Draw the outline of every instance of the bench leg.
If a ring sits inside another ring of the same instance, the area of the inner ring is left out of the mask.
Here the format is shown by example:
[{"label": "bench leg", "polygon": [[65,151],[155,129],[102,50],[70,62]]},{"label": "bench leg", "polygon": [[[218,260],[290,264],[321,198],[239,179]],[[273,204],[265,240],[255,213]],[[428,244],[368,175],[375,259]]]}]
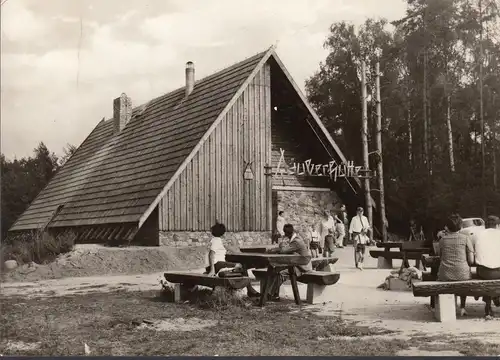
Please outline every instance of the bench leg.
[{"label": "bench leg", "polygon": [[437,320],[441,322],[451,322],[456,321],[456,308],[455,295],[451,294],[441,294],[436,297],[435,304],[434,313]]},{"label": "bench leg", "polygon": [[174,302],[177,303],[181,302],[181,285],[182,284],[176,283],[174,287]]},{"label": "bench leg", "polygon": [[260,293],[263,294],[265,290],[265,284],[266,286],[265,282],[266,277],[265,277],[259,280],[261,281],[259,281],[260,287]]},{"label": "bench leg", "polygon": [[309,304],[316,304],[320,302],[320,298],[326,287],[326,286],[322,285],[318,285],[309,283],[308,285],[307,283],[307,289],[306,302]]},{"label": "bench leg", "polygon": [[270,288],[271,284],[271,280],[273,276],[274,269],[270,266],[268,266],[267,270],[266,275],[263,281],[261,281],[261,297],[259,303],[261,307],[265,305]]},{"label": "bench leg", "polygon": [[288,270],[290,275],[290,279],[292,287],[294,297],[296,305],[301,305],[301,301],[299,292],[298,288],[297,279],[297,275],[296,275],[294,267],[289,267]]},{"label": "bench leg", "polygon": [[377,268],[380,269],[392,269],[393,267],[392,259],[388,259],[383,257],[378,257],[378,261]]}]

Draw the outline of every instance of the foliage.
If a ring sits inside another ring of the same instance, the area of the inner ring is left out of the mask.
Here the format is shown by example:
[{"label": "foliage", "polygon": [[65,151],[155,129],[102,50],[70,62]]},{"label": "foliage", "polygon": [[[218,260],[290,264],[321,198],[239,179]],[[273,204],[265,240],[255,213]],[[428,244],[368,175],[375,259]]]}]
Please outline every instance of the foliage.
[{"label": "foliage", "polygon": [[0,260],[3,264],[5,260],[16,260],[19,265],[26,264],[33,262],[40,264],[51,262],[59,255],[69,252],[74,248],[74,235],[67,235],[54,237],[48,233],[35,230],[31,232],[23,234],[23,236],[12,241],[3,241],[0,247]]},{"label": "foliage", "polygon": [[74,146],[68,144],[64,151],[64,156],[60,159],[53,153],[51,153],[42,141],[34,151],[34,156],[10,161],[5,158],[3,153],[0,158],[1,184],[1,211],[2,215],[1,230],[2,239],[5,239],[8,230],[17,219],[60,168],[76,149]]},{"label": "foliage", "polygon": [[[484,52],[483,95],[485,134],[485,193],[487,212],[500,214],[500,198],[497,180],[500,174],[496,162],[500,157],[500,53],[499,10],[493,0],[478,0],[407,0],[407,12],[404,18],[394,22],[392,29],[384,19],[369,19],[359,28],[344,21],[333,24],[324,45],[329,53],[317,72],[306,81],[306,91],[310,101],[340,146],[356,162],[361,162],[361,101],[360,64],[363,59],[367,62],[368,94],[372,94],[374,83],[374,64],[378,59],[382,73],[381,86],[383,130],[382,129],[387,216],[389,220],[389,230],[393,232],[406,232],[409,219],[414,218],[425,225],[424,229],[430,238],[441,225],[443,218],[451,212],[458,212],[463,216],[482,216],[481,157],[479,73],[479,50],[481,44]],[[430,170],[424,162],[424,118],[423,113],[424,53],[427,59],[426,80],[429,133],[428,141]],[[450,114],[455,172],[451,169],[448,143],[447,110],[447,95],[450,99]],[[371,151],[375,150],[374,135],[375,103],[369,100],[368,107]],[[374,156],[369,166],[375,169]],[[377,188],[374,179],[371,188]]]}]

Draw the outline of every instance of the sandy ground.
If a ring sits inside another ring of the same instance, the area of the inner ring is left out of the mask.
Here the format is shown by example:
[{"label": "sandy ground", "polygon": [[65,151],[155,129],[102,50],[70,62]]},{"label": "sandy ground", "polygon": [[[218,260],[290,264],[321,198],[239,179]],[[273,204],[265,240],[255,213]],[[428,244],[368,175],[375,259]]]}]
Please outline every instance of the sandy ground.
[{"label": "sandy ground", "polygon": [[[440,323],[435,320],[429,306],[429,298],[415,298],[411,291],[385,291],[377,288],[389,274],[389,270],[376,270],[376,259],[367,256],[364,271],[354,269],[352,247],[337,250],[336,256],[340,257],[335,269],[342,274],[340,280],[336,285],[328,287],[322,295],[323,304],[315,305],[304,305],[316,310],[318,315],[328,316],[338,315],[347,320],[354,321],[360,325],[397,331],[398,334],[376,335],[380,337],[408,339],[413,336],[426,336],[442,341],[447,339],[456,340],[465,339],[486,342],[500,343],[500,319],[488,321],[483,319],[484,303],[468,297],[467,304],[468,317],[458,319],[453,323]],[[5,296],[16,296],[37,297],[112,291],[120,289],[132,291],[159,290],[163,272],[153,274],[91,277],[66,278],[33,282],[12,282],[2,284],[1,292]],[[293,298],[291,287],[285,284],[282,289],[281,296]],[[299,292],[305,297],[306,285],[299,284]],[[420,353],[418,349],[412,349],[412,354],[430,355],[429,351]],[[394,266],[399,267],[400,263],[395,261]],[[435,355],[448,355],[440,352]]]}]

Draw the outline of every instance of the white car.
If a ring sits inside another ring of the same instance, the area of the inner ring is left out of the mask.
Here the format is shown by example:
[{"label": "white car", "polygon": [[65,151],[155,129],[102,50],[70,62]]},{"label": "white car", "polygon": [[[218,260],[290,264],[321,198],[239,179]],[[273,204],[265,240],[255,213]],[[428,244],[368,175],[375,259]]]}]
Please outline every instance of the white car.
[{"label": "white car", "polygon": [[477,231],[481,229],[485,229],[485,223],[483,219],[479,218],[466,218],[462,220],[462,228],[460,232],[466,235],[470,235],[470,236],[474,235]]}]

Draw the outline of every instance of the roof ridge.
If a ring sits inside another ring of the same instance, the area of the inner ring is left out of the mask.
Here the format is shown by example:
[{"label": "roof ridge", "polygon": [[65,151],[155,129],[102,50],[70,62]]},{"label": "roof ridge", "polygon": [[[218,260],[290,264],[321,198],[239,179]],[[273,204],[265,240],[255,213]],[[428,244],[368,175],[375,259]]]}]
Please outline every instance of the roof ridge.
[{"label": "roof ridge", "polygon": [[[209,78],[214,77],[224,71],[257,56],[262,55],[262,56],[266,53],[272,48],[276,46],[272,45],[264,51],[258,52],[239,61],[237,61],[227,66],[223,67],[200,79],[195,81],[195,85],[200,82],[204,81]],[[139,113],[133,115],[134,117],[142,115],[148,106],[149,105],[156,100],[169,95],[184,88],[186,86],[181,86],[155,97],[143,103],[132,108],[132,113],[137,112]],[[109,121],[112,117],[108,119]]]}]

